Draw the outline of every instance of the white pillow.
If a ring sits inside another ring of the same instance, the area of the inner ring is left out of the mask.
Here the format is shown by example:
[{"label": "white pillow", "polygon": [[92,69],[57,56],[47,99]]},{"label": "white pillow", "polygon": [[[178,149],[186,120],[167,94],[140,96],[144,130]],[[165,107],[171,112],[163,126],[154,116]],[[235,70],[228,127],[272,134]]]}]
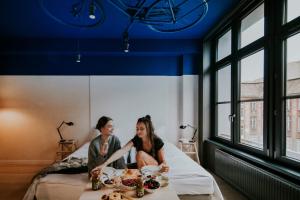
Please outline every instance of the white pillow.
[{"label": "white pillow", "polygon": [[97,129],[91,129],[88,136],[88,141],[91,141],[96,137],[100,135],[100,131]]}]

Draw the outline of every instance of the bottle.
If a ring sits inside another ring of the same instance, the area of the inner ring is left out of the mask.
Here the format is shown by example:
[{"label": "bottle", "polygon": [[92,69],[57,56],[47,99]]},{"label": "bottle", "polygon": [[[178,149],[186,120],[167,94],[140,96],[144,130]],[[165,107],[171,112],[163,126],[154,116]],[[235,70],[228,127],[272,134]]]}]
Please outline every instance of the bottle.
[{"label": "bottle", "polygon": [[98,175],[94,175],[93,177],[92,175],[92,190],[99,190],[101,187],[101,183],[99,178]]},{"label": "bottle", "polygon": [[137,180],[136,195],[139,199],[140,198],[144,196],[144,184],[143,179],[141,175],[139,175]]}]

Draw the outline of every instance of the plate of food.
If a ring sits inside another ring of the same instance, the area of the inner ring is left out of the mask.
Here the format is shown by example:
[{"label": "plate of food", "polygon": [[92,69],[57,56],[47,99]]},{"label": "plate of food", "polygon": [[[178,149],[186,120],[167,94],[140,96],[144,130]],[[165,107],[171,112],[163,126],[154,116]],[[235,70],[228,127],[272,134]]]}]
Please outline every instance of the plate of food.
[{"label": "plate of food", "polygon": [[149,166],[145,166],[141,168],[141,172],[144,176],[153,175],[159,175],[160,173],[160,168],[159,166],[151,165],[147,165]]},{"label": "plate of food", "polygon": [[122,179],[122,188],[125,190],[135,190],[137,186],[137,179],[129,178],[125,179]]},{"label": "plate of food", "polygon": [[144,188],[146,192],[151,193],[155,192],[158,188],[159,190],[160,184],[157,180],[153,179],[149,178],[151,179],[146,180],[144,183]]},{"label": "plate of food", "polygon": [[113,192],[109,194],[104,194],[101,198],[101,200],[132,200],[134,199],[129,196],[119,192]]}]

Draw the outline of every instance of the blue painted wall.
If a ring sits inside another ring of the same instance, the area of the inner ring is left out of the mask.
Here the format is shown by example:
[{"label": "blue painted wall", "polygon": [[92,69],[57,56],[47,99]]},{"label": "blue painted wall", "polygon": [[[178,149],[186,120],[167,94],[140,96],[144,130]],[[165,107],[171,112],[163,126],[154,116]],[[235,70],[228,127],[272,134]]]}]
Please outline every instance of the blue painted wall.
[{"label": "blue painted wall", "polygon": [[76,57],[78,52],[77,47],[77,41],[62,39],[58,40],[52,39],[12,39],[10,40],[3,40],[0,49],[0,74],[3,75],[139,75],[174,76],[198,74],[201,64],[201,41],[195,40],[137,40],[131,41],[131,48],[129,53],[122,52],[121,45],[121,41],[117,40],[80,40],[79,51],[81,55],[81,62],[77,64]]}]

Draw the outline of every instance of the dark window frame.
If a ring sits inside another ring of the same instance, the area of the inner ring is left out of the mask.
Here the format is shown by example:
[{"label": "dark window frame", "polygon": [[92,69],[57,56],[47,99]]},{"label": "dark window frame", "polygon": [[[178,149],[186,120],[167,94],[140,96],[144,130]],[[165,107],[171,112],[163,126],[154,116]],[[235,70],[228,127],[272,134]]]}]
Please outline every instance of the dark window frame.
[{"label": "dark window frame", "polygon": [[[228,16],[229,17],[219,24],[215,30],[209,33],[205,41],[211,44],[211,65],[212,70],[211,83],[211,106],[212,111],[210,127],[212,132],[210,138],[215,141],[219,142],[232,148],[237,149],[258,157],[295,170],[300,170],[300,161],[285,157],[286,122],[285,105],[284,97],[285,97],[285,63],[285,40],[293,35],[300,33],[300,16],[287,23],[285,22],[286,10],[285,2],[288,0],[281,1],[263,0],[246,0],[240,4],[241,6]],[[216,108],[217,86],[216,74],[219,69],[229,64],[231,65],[231,82],[232,86],[231,111],[236,114],[236,119],[240,119],[239,101],[239,94],[240,88],[238,88],[240,82],[239,75],[240,64],[239,60],[261,50],[264,49],[264,120],[264,132],[263,151],[244,145],[238,144],[239,136],[238,132],[240,120],[234,120],[231,127],[231,140],[226,140],[217,136],[216,120],[217,114]],[[241,20],[262,4],[264,3],[265,28],[264,32],[264,36],[240,49],[240,30]],[[221,60],[217,61],[217,41],[231,28],[231,54]]]}]

